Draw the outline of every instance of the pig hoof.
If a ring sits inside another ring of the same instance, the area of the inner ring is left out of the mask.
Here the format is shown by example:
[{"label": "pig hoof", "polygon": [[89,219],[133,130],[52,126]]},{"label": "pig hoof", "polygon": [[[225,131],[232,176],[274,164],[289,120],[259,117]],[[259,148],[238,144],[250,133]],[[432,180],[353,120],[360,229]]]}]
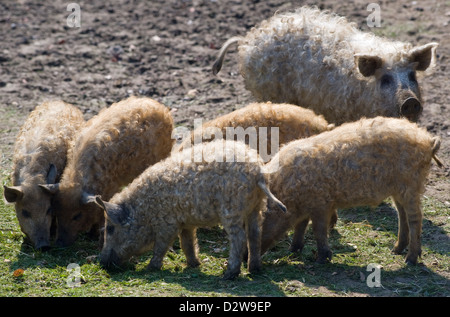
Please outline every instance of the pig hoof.
[{"label": "pig hoof", "polygon": [[317,258],[316,261],[316,263],[321,264],[325,264],[329,262],[330,261],[326,258],[322,259],[323,258]]},{"label": "pig hoof", "polygon": [[290,246],[289,251],[295,253],[301,253],[303,249],[303,245],[296,245],[294,244]]},{"label": "pig hoof", "polygon": [[417,256],[407,256],[405,262],[407,265],[411,265],[413,266],[417,264]]},{"label": "pig hoof", "polygon": [[398,245],[395,245],[393,249],[390,251],[394,254],[402,254],[406,247]]},{"label": "pig hoof", "polygon": [[201,263],[200,262],[198,259],[194,259],[196,260],[192,260],[187,262],[188,266],[192,268],[196,268],[196,267],[200,266]]},{"label": "pig hoof", "polygon": [[248,269],[251,274],[257,274],[261,272],[262,268],[260,264],[250,264]]},{"label": "pig hoof", "polygon": [[393,248],[391,251],[392,254],[399,255],[404,253],[404,248]]},{"label": "pig hoof", "polygon": [[415,266],[417,263],[417,261],[410,260],[406,259],[405,262],[408,266]]},{"label": "pig hoof", "polygon": [[153,263],[150,262],[148,266],[147,265],[147,270],[150,271],[159,271],[161,269],[162,265]]},{"label": "pig hoof", "polygon": [[328,250],[327,251],[319,252],[316,262],[320,264],[324,264],[330,262],[332,257],[332,251]]},{"label": "pig hoof", "polygon": [[224,275],[223,278],[223,280],[232,280],[236,278],[240,273],[240,271],[231,271],[227,270]]}]

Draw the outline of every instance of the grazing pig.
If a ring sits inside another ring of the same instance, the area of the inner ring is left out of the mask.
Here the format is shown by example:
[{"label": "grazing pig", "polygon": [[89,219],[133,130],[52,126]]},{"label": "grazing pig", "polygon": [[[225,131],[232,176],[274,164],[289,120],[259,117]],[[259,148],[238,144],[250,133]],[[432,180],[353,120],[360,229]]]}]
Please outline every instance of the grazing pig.
[{"label": "grazing pig", "polygon": [[[266,181],[262,161],[256,151],[247,147],[243,142],[216,140],[208,143],[201,143],[183,151],[173,153],[169,158],[150,167],[121,192],[113,196],[110,202],[104,202],[99,197],[95,198],[98,204],[105,209],[106,226],[103,249],[100,256],[100,262],[105,266],[120,265],[132,256],[141,254],[153,248],[153,256],[148,266],[151,269],[160,269],[164,256],[178,235],[189,266],[199,266],[196,234],[197,227],[210,227],[221,223],[228,234],[230,242],[230,253],[224,279],[232,279],[239,274],[244,250],[248,241],[249,247],[249,272],[257,272],[260,268],[260,238],[261,212],[266,204],[266,196],[284,211],[285,206],[275,198],[266,187]],[[196,153],[201,153],[201,158],[196,157]]]},{"label": "grazing pig", "polygon": [[[179,151],[193,144],[204,142],[208,142],[217,138],[225,138],[228,140],[238,140],[243,141],[252,148],[256,150],[266,164],[278,151],[280,146],[294,140],[309,137],[334,128],[334,124],[330,124],[320,115],[316,115],[312,110],[289,104],[274,104],[268,102],[266,103],[252,103],[247,106],[204,123],[201,127],[197,128],[191,133],[188,134],[174,150]],[[334,227],[337,220],[337,215],[335,215],[329,227]],[[271,129],[278,128],[277,134]]]},{"label": "grazing pig", "polygon": [[17,217],[22,231],[35,248],[45,250],[50,247],[51,234],[54,215],[51,205],[51,196],[38,185],[51,184],[58,182],[65,167],[68,153],[71,143],[84,123],[83,115],[79,109],[62,101],[47,101],[36,107],[30,114],[20,130],[15,143],[13,161],[12,186],[4,186],[4,196],[7,202],[14,203]]},{"label": "grazing pig", "polygon": [[88,199],[89,195],[95,194],[102,195],[105,199],[109,199],[124,186],[128,184],[148,167],[169,155],[173,144],[171,137],[173,126],[173,121],[168,108],[149,98],[141,98],[131,97],[102,110],[97,116],[90,119],[76,140],[65,170],[59,183],[55,185],[42,186],[54,195],[53,206],[58,222],[57,239],[56,243],[60,246],[68,246],[74,243],[78,234],[84,231],[89,231],[94,236],[98,236],[100,227],[104,225],[104,212],[93,202]]},{"label": "grazing pig", "polygon": [[[273,156],[280,146],[294,140],[311,136],[331,129],[335,126],[329,123],[320,115],[316,115],[312,110],[289,104],[275,104],[269,103],[252,103],[242,108],[214,119],[205,123],[200,127],[196,129],[179,145],[178,151],[197,142],[205,142],[213,140],[218,137],[221,138],[240,140],[245,138],[244,142],[252,148],[256,149],[265,162],[267,156]],[[272,132],[272,128],[278,128],[278,138],[273,137]],[[259,139],[261,135],[265,135],[263,139]],[[272,140],[278,143],[272,145]],[[266,148],[261,152],[261,146]]]},{"label": "grazing pig", "polygon": [[377,205],[391,195],[398,210],[399,225],[398,238],[393,251],[399,255],[408,245],[407,263],[415,264],[421,252],[420,240],[422,221],[420,198],[425,189],[426,180],[433,157],[440,164],[435,155],[440,145],[439,138],[433,137],[423,129],[405,119],[377,117],[341,125],[333,130],[308,138],[289,143],[267,164],[269,169],[272,161],[278,159],[278,170],[270,175],[269,189],[286,205],[288,211],[285,215],[270,206],[264,216],[261,247],[263,253],[285,234],[288,229],[295,228],[291,251],[302,250],[304,243],[304,234],[310,218],[318,249],[318,262],[323,262],[331,258],[332,253],[327,242],[327,231],[330,219],[334,214],[336,209],[368,205]]},{"label": "grazing pig", "polygon": [[219,53],[219,57],[213,67],[213,72],[217,73],[220,69],[226,52],[231,44],[238,42],[240,71],[244,79],[246,87],[258,101],[268,101],[308,106],[318,114],[322,114],[328,122],[338,124],[357,120],[363,117],[373,117],[377,116],[396,117],[404,116],[416,122],[422,110],[422,95],[416,76],[435,65],[437,42],[414,47],[410,44],[391,40],[360,31],[354,23],[349,23],[345,18],[305,6],[298,9],[293,12],[279,13],[254,28],[244,37],[233,37],[225,43]]}]

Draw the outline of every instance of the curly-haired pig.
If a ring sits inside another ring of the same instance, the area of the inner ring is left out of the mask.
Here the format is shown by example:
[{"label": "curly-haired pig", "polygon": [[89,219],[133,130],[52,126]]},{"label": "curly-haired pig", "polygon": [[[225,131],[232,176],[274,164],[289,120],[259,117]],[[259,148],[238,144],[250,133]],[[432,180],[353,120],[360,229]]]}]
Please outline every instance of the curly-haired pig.
[{"label": "curly-haired pig", "polygon": [[173,144],[171,136],[173,125],[173,120],[168,108],[152,99],[147,98],[130,97],[101,110],[99,114],[89,120],[76,139],[60,182],[54,185],[43,186],[50,193],[54,195],[52,205],[58,222],[56,245],[64,247],[73,244],[76,240],[79,233],[88,231],[94,237],[99,237],[99,230],[104,224],[104,212],[93,202],[87,198],[91,195],[102,195],[105,199],[109,199],[123,187],[127,185],[148,167],[169,155]]},{"label": "curly-haired pig", "polygon": [[55,226],[54,213],[51,207],[51,196],[38,185],[54,184],[59,181],[65,167],[70,147],[78,132],[85,123],[81,111],[74,106],[59,100],[44,102],[36,107],[29,115],[20,130],[15,143],[13,161],[12,186],[4,186],[4,196],[7,202],[15,204],[16,213],[21,229],[25,234],[27,238],[36,249],[47,250],[51,245],[51,235]]},{"label": "curly-haired pig", "polygon": [[436,62],[436,49],[439,44],[433,42],[415,46],[410,43],[393,40],[378,36],[370,32],[362,32],[355,24],[340,16],[314,7],[304,6],[293,11],[279,12],[269,19],[263,21],[242,37],[233,37],[225,43],[213,68],[214,74],[220,70],[226,51],[231,44],[238,43],[240,72],[244,78],[245,86],[258,101],[284,102],[308,107],[318,114],[322,114],[328,122],[338,124],[355,121],[363,117],[385,116],[390,117],[405,117],[416,122],[423,110],[423,101],[419,77],[433,69]]},{"label": "curly-haired pig", "polygon": [[153,256],[148,266],[151,270],[161,268],[164,255],[179,234],[181,247],[186,256],[188,265],[194,267],[199,265],[196,234],[196,228],[214,226],[221,223],[229,236],[230,248],[227,268],[223,279],[231,279],[239,275],[243,254],[248,241],[249,251],[249,272],[258,272],[261,266],[260,253],[260,238],[261,214],[266,205],[266,196],[283,211],[285,206],[273,196],[266,186],[266,176],[263,172],[263,163],[255,150],[249,148],[243,142],[216,140],[208,143],[202,143],[180,152],[174,153],[168,158],[148,168],[128,186],[106,202],[95,196],[96,203],[104,208],[106,221],[104,235],[104,244],[100,256],[100,263],[106,266],[121,265],[132,256],[141,254],[153,249]]},{"label": "curly-haired pig", "polygon": [[285,215],[270,207],[264,215],[261,248],[263,253],[272,246],[290,229],[295,228],[291,251],[303,250],[304,242],[304,234],[310,218],[318,249],[318,262],[324,262],[332,256],[327,240],[327,230],[331,218],[337,208],[377,205],[391,195],[397,208],[399,221],[398,239],[393,250],[398,255],[408,246],[407,263],[415,264],[421,252],[421,241],[422,215],[420,198],[424,190],[432,159],[441,164],[435,155],[440,145],[440,140],[415,124],[403,119],[377,117],[370,119],[362,119],[353,123],[346,123],[330,131],[309,138],[291,142],[284,146],[268,165],[278,158],[277,167],[270,175],[269,186],[274,195],[286,205],[288,211]]}]

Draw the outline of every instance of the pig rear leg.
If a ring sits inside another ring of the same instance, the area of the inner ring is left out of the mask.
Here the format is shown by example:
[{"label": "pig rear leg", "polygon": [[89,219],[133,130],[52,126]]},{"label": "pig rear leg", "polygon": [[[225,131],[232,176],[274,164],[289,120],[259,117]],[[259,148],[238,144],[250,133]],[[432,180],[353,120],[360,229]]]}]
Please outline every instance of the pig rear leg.
[{"label": "pig rear leg", "polygon": [[394,197],[394,201],[398,209],[399,219],[399,227],[398,240],[393,250],[395,253],[399,253],[405,249],[406,245],[408,245],[408,251],[405,262],[409,264],[416,264],[418,258],[421,254],[421,242],[422,220],[422,213],[420,205],[420,194],[415,195],[409,195],[406,197]]},{"label": "pig rear leg", "polygon": [[240,267],[241,265],[246,243],[246,234],[243,226],[236,225],[232,225],[231,227],[225,228],[228,234],[230,242],[230,248],[227,269],[225,273],[223,278],[226,280],[233,279],[240,274]]},{"label": "pig rear leg", "polygon": [[318,253],[316,262],[321,263],[325,263],[332,259],[332,252],[329,247],[328,242],[328,233],[331,213],[326,210],[315,210],[311,211],[312,226],[314,235],[317,243]]},{"label": "pig rear leg", "polygon": [[198,247],[196,233],[196,228],[193,229],[189,228],[190,229],[185,228],[181,232],[179,236],[180,237],[181,247],[186,257],[187,262],[188,266],[192,267],[196,267],[200,265],[200,261],[198,258]]},{"label": "pig rear leg", "polygon": [[246,230],[247,228],[248,252],[248,269],[250,273],[258,273],[261,269],[261,228],[262,216],[259,211],[259,207],[255,210],[248,216]]},{"label": "pig rear leg", "polygon": [[420,205],[419,195],[415,198],[406,203],[403,203],[407,216],[409,228],[409,240],[408,251],[405,262],[409,264],[416,264],[418,258],[421,254],[421,243],[422,221],[423,217]]},{"label": "pig rear leg", "polygon": [[329,229],[331,230],[334,229],[335,226],[337,222],[338,218],[337,209],[336,209],[334,210],[333,210],[330,221],[329,225]]},{"label": "pig rear leg", "polygon": [[293,240],[291,245],[289,249],[292,252],[302,252],[304,245],[304,238],[305,232],[309,222],[310,218],[309,217],[305,219],[298,222],[295,227],[294,231]]},{"label": "pig rear leg", "polygon": [[408,245],[409,243],[409,227],[406,212],[403,206],[399,201],[398,199],[394,199],[394,202],[397,209],[398,215],[398,238],[396,242],[392,251],[393,253],[397,254],[401,254]]}]

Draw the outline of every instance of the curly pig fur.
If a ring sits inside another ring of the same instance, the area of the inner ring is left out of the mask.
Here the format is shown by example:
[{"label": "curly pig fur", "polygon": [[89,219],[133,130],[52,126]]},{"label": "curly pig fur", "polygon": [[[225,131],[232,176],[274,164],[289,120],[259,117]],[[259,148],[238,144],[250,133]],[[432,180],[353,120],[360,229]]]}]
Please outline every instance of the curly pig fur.
[{"label": "curly pig fur", "polygon": [[[253,28],[243,37],[233,37],[225,43],[213,68],[214,74],[219,71],[226,51],[231,44],[238,42],[240,71],[244,79],[245,85],[258,101],[284,102],[308,107],[318,114],[322,114],[328,122],[338,124],[354,121],[364,117],[386,116],[391,117],[407,116],[411,120],[416,121],[421,112],[422,98],[420,88],[415,76],[428,69],[432,69],[435,63],[437,42],[414,47],[411,44],[379,37],[367,32],[363,32],[344,18],[318,9],[304,6],[292,12],[278,13]],[[404,102],[413,97],[414,102]]]},{"label": "curly pig fur", "polygon": [[420,237],[421,233],[422,217],[420,198],[424,190],[431,163],[440,144],[439,138],[433,137],[415,124],[403,119],[376,117],[342,125],[331,131],[306,139],[291,142],[279,151],[279,169],[270,175],[270,189],[286,206],[288,211],[285,215],[271,208],[265,214],[262,237],[262,252],[264,252],[283,236],[288,229],[295,228],[292,251],[301,250],[304,244],[304,234],[310,218],[318,248],[318,261],[323,262],[331,258],[331,251],[327,242],[327,231],[332,217],[336,209],[366,205],[377,205],[391,195],[398,210],[399,224],[398,238],[393,251],[399,254],[408,246],[407,263],[416,263],[421,251]]},{"label": "curly pig fur", "polygon": [[[194,131],[179,145],[178,150],[182,150],[188,144],[192,145],[199,140],[205,142],[213,140],[218,137],[230,140],[227,136],[227,128],[232,128],[234,138],[236,141],[236,128],[242,128],[246,133],[248,128],[254,129],[256,138],[254,138],[254,145],[250,141],[252,137],[250,132],[246,134],[245,143],[258,151],[265,162],[266,155],[274,155],[271,150],[272,148],[278,151],[279,147],[289,142],[294,140],[311,136],[331,129],[335,126],[328,123],[321,115],[317,115],[311,110],[288,104],[274,104],[268,102],[266,103],[252,103],[242,108],[214,119],[205,123]],[[272,147],[272,128],[278,128],[278,140],[274,139],[279,143]],[[264,139],[260,141],[261,132],[260,128],[266,128],[267,134],[264,134]],[[261,145],[266,147],[262,154],[259,148]]]},{"label": "curly pig fur", "polygon": [[[153,256],[148,267],[152,269],[160,269],[163,258],[176,237],[180,235],[181,245],[190,266],[199,266],[196,233],[197,227],[210,227],[221,223],[228,234],[230,242],[230,253],[224,279],[235,278],[239,273],[243,255],[248,240],[249,248],[249,271],[254,272],[260,270],[260,238],[261,212],[266,206],[266,195],[281,208],[285,207],[268,191],[262,161],[255,150],[249,148],[242,142],[218,140],[199,144],[189,149],[175,153],[165,160],[150,167],[121,192],[113,196],[109,203],[101,201],[97,196],[97,201],[106,211],[106,226],[103,249],[100,256],[102,265],[119,265],[134,255],[141,254],[153,248]],[[199,150],[203,158],[196,162],[195,156]]]},{"label": "curly pig fur", "polygon": [[54,207],[58,223],[58,231],[57,244],[64,246],[72,244],[80,232],[90,230],[97,236],[99,227],[104,225],[103,211],[92,202],[85,198],[90,194],[97,194],[108,199],[131,181],[148,167],[169,155],[173,144],[171,137],[173,126],[173,121],[168,108],[149,98],[141,98],[131,97],[102,110],[97,116],[89,120],[77,139],[60,183],[49,190],[54,193]]},{"label": "curly pig fur", "polygon": [[12,187],[4,186],[4,193],[7,201],[15,204],[16,214],[22,231],[37,249],[50,247],[50,234],[53,217],[50,208],[51,196],[38,185],[58,182],[66,165],[67,157],[72,141],[85,122],[79,109],[62,101],[47,101],[36,107],[30,114],[20,130],[15,143],[13,160]]}]

